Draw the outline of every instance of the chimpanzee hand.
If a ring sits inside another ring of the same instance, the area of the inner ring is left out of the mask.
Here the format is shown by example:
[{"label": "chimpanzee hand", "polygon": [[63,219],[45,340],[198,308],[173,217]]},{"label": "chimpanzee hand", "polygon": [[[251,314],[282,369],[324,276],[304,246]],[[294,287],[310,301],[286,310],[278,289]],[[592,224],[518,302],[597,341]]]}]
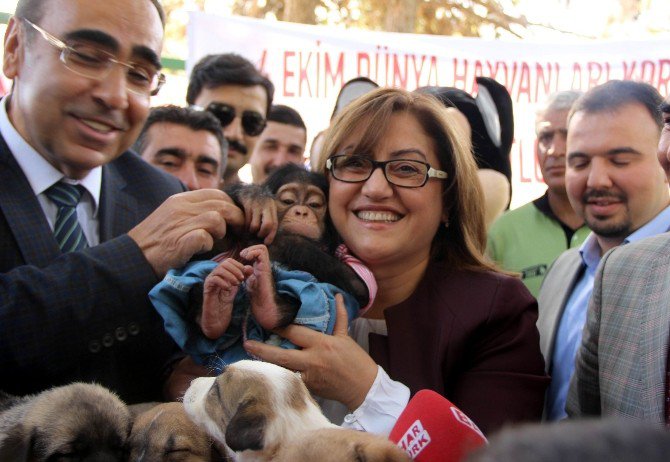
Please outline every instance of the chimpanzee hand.
[{"label": "chimpanzee hand", "polygon": [[258,236],[266,244],[272,243],[276,234],[279,223],[278,223],[276,202],[273,196],[264,194],[251,194],[251,192],[241,193],[238,199],[243,206],[247,230],[252,234]]},{"label": "chimpanzee hand", "polygon": [[253,272],[253,268],[229,257],[219,264],[207,277],[204,282],[202,314],[199,321],[200,327],[206,337],[213,339],[219,338],[228,328],[232,315],[233,303],[240,284]]},{"label": "chimpanzee hand", "polygon": [[259,244],[243,249],[240,253],[240,257],[252,265],[253,271],[248,277],[246,282],[251,302],[251,312],[258,323],[264,328],[269,330],[277,327],[280,321],[280,315],[275,296],[276,293],[272,271],[268,249],[265,245]]}]

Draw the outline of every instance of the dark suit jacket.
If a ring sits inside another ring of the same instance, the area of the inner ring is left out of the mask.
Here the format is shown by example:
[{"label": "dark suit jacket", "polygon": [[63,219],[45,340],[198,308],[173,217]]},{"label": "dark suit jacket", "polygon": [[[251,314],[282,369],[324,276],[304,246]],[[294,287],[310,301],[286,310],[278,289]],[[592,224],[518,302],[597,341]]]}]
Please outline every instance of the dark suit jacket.
[{"label": "dark suit jacket", "polygon": [[426,275],[411,297],[402,303],[384,310],[389,337],[370,334],[370,354],[393,378],[407,385],[413,394],[422,389],[432,389],[449,399],[475,422],[484,433],[490,434],[506,423],[522,421],[539,421],[542,414],[545,390],[549,383],[539,345],[539,336],[536,328],[537,306],[534,299],[520,280],[492,272],[451,271],[440,265],[430,265],[427,270]]},{"label": "dark suit jacket", "polygon": [[97,382],[119,393],[122,399],[130,403],[160,399],[161,373],[176,347],[164,330],[161,320],[148,301],[147,292],[159,281],[139,248],[125,233],[141,221],[169,196],[185,189],[181,183],[147,164],[134,153],[127,152],[103,168],[99,215],[101,244],[81,252],[61,254],[38,201],[22,171],[0,136],[0,389],[15,394],[25,394],[77,380]]}]

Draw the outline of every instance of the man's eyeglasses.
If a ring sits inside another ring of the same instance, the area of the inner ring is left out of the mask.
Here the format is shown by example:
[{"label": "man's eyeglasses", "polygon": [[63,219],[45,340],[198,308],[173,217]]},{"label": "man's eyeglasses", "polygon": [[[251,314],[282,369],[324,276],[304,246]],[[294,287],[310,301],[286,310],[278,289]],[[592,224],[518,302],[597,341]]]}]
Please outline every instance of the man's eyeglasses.
[{"label": "man's eyeglasses", "polygon": [[387,181],[394,185],[407,188],[415,188],[424,186],[429,178],[446,179],[448,173],[433,168],[427,163],[418,160],[398,159],[383,161],[376,161],[364,156],[352,155],[335,155],[326,160],[326,167],[336,180],[351,183],[363,182],[369,179],[376,168],[381,168]]},{"label": "man's eyeglasses", "polygon": [[[254,137],[260,135],[266,126],[266,119],[259,113],[255,111],[247,110],[241,114],[241,121],[244,132],[249,136]],[[223,128],[232,123],[236,116],[236,109],[232,106],[228,104],[219,102],[212,102],[207,107],[203,108],[199,106],[191,106],[199,110],[206,110],[218,118]]]},{"label": "man's eyeglasses", "polygon": [[128,90],[136,94],[144,96],[151,95],[156,95],[165,81],[165,76],[152,66],[138,63],[118,61],[111,53],[87,44],[68,45],[38,26],[23,17],[24,22],[40,33],[43,38],[51,45],[60,50],[60,60],[67,69],[79,75],[95,80],[103,80],[109,75],[114,65],[119,65],[126,68],[126,78]]}]

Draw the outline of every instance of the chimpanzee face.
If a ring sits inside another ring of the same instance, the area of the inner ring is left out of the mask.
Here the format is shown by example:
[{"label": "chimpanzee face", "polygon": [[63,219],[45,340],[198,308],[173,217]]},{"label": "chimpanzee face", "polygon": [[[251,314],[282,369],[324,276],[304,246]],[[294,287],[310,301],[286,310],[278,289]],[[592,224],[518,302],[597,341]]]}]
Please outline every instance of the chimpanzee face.
[{"label": "chimpanzee face", "polygon": [[293,182],[284,185],[277,190],[276,196],[279,225],[279,230],[297,234],[317,240],[321,239],[325,228],[325,219],[327,208],[325,194],[319,187],[309,184]]}]

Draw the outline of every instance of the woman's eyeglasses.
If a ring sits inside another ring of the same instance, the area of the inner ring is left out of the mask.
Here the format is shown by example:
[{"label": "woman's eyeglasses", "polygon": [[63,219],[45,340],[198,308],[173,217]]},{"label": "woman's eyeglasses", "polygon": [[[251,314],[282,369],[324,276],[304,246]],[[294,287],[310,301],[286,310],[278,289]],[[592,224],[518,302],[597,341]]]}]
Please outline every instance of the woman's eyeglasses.
[{"label": "woman's eyeglasses", "polygon": [[[194,109],[205,110],[213,114],[220,122],[223,128],[232,123],[237,114],[235,108],[229,104],[218,102],[212,102],[204,108],[199,106],[192,106]],[[266,119],[259,113],[255,111],[247,110],[241,114],[241,122],[243,130],[249,136],[255,137],[261,134],[266,125]]]},{"label": "woman's eyeglasses", "polygon": [[326,166],[334,178],[340,181],[351,183],[363,182],[368,180],[376,168],[381,168],[387,181],[394,185],[407,188],[415,188],[424,186],[429,178],[446,179],[448,173],[433,168],[427,163],[418,160],[396,159],[385,161],[376,161],[364,156],[352,155],[336,155],[327,159]]}]

